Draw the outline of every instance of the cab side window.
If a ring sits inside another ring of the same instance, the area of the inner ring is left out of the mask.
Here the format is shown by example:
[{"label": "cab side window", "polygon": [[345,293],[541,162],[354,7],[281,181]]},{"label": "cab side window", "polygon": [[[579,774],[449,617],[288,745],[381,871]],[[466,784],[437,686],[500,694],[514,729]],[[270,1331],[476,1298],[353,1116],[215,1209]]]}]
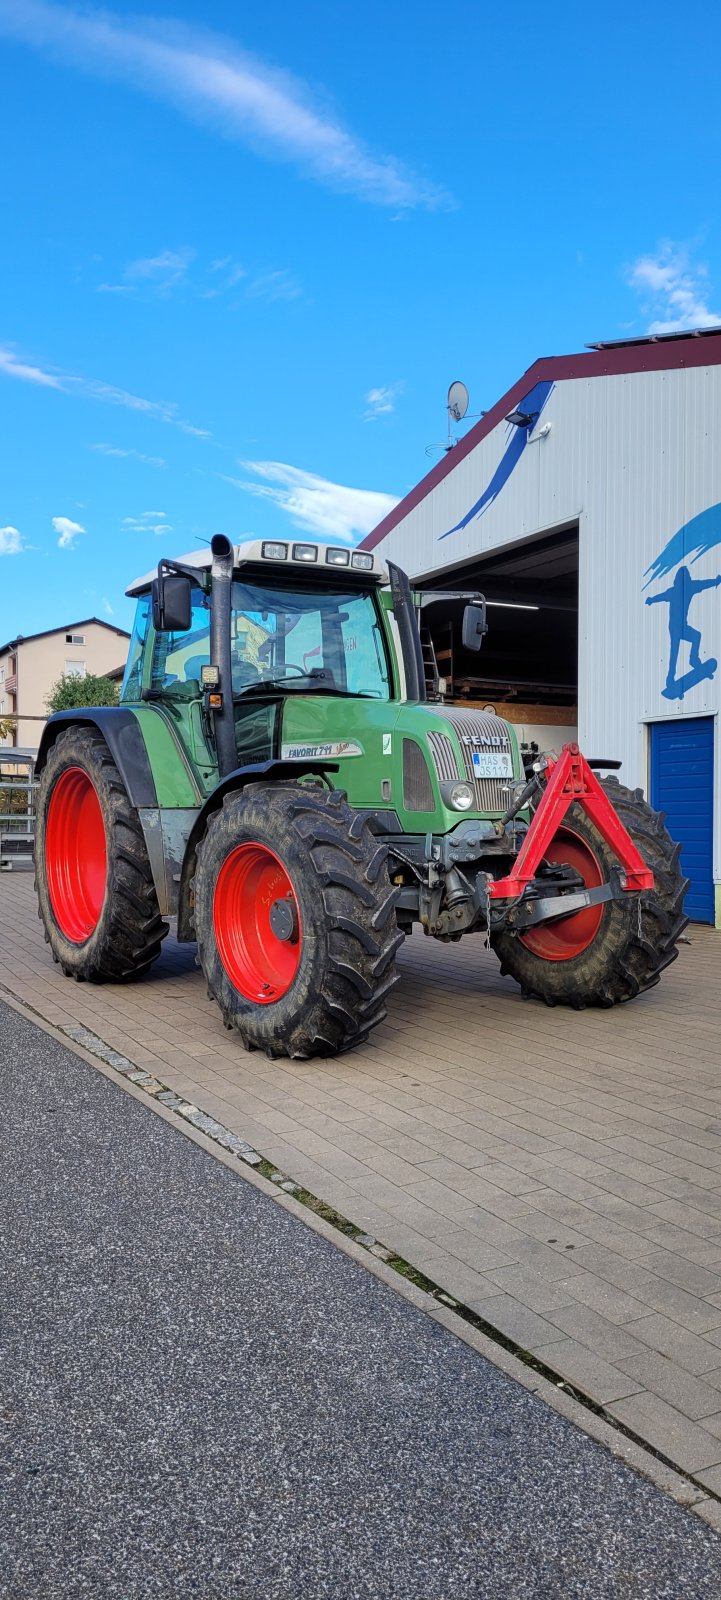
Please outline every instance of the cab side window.
[{"label": "cab side window", "polygon": [[150,595],[144,595],[138,600],[134,623],[120,695],[120,701],[138,701],[141,695],[143,663],[150,613]]},{"label": "cab side window", "polygon": [[155,641],[152,670],[152,688],[165,694],[185,699],[193,698],[201,693],[200,680],[201,668],[210,662],[210,597],[196,586],[192,592],[192,610],[190,627],[186,632],[157,634]]}]

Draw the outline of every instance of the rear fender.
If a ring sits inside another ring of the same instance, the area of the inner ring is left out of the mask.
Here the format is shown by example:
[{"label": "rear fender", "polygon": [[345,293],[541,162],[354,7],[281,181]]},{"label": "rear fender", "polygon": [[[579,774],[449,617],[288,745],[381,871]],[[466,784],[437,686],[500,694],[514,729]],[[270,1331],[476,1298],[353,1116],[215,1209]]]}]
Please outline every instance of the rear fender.
[{"label": "rear fender", "polygon": [[96,727],[104,739],[123,779],[131,803],[138,808],[157,806],[156,786],[139,722],[132,710],[119,706],[70,710],[54,713],[44,727],[40,742],[35,771],[39,775],[56,740],[65,729],[74,725],[88,725]]},{"label": "rear fender", "polygon": [[302,777],[315,776],[323,778],[338,772],[338,763],[320,761],[306,762],[277,759],[238,768],[224,778],[205,802],[195,819],[188,837],[178,883],[176,884],[177,902],[172,908],[171,915],[177,910],[178,921],[177,938],[181,943],[195,939],[192,884],[195,872],[198,846],[203,836],[210,815],[220,809],[226,796],[251,784],[296,781]]}]

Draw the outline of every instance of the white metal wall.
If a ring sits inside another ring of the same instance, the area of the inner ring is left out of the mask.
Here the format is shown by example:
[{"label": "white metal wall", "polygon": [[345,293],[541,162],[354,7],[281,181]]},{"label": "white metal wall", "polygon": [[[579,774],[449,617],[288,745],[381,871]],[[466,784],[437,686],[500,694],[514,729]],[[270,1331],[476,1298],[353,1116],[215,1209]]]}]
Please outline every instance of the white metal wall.
[{"label": "white metal wall", "polygon": [[[721,366],[557,381],[518,462],[495,500],[463,530],[441,537],[477,502],[502,458],[514,426],[501,422],[386,538],[378,549],[417,575],[430,575],[578,519],[580,532],[579,611],[579,738],[584,748],[623,760],[623,781],[648,787],[647,722],[668,717],[718,715],[721,668],[676,700],[663,697],[669,657],[669,607],[664,603],[647,606],[646,597],[671,586],[676,568],[644,588],[646,571],[672,536],[693,517],[721,501]],[[702,634],[701,657],[721,659],[721,588],[694,595],[689,620]],[[690,550],[685,560],[694,581],[721,574],[721,544],[694,561]],[[717,736],[714,877],[721,881],[721,740]],[[688,644],[681,644],[678,673],[688,666]],[[546,438],[536,436],[547,422],[552,426]]]}]

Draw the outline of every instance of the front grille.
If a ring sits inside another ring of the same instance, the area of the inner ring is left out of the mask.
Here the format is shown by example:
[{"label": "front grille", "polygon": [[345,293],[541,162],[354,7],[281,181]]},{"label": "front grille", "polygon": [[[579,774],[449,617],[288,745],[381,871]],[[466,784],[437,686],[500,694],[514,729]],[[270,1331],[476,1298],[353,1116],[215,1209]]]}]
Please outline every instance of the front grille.
[{"label": "front grille", "polygon": [[451,741],[446,734],[430,731],[428,735],[428,741],[433,758],[438,778],[443,781],[457,781],[461,775],[459,771],[457,758]]},{"label": "front grille", "polygon": [[404,738],[402,752],[403,774],[403,790],[404,806],[408,811],[419,812],[431,812],[435,809],[433,791],[429,771],[423,750],[415,740]]},{"label": "front grille", "polygon": [[[432,714],[449,722],[460,741],[465,769],[465,776],[474,788],[476,809],[481,812],[503,814],[507,809],[512,779],[500,778],[477,778],[474,771],[472,757],[473,749],[489,749],[512,755],[512,745],[507,728],[503,721],[490,714],[463,708],[446,707],[433,709]],[[432,733],[428,735],[430,742],[439,735]]]}]

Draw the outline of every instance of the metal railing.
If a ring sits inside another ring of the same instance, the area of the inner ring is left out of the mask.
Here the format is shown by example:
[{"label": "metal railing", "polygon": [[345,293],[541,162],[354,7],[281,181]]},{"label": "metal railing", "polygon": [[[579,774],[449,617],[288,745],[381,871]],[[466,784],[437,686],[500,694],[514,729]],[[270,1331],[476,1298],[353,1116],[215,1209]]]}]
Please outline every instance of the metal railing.
[{"label": "metal railing", "polygon": [[8,870],[15,864],[31,863],[33,859],[35,810],[35,767],[36,751],[11,747],[0,747],[0,869]]}]

